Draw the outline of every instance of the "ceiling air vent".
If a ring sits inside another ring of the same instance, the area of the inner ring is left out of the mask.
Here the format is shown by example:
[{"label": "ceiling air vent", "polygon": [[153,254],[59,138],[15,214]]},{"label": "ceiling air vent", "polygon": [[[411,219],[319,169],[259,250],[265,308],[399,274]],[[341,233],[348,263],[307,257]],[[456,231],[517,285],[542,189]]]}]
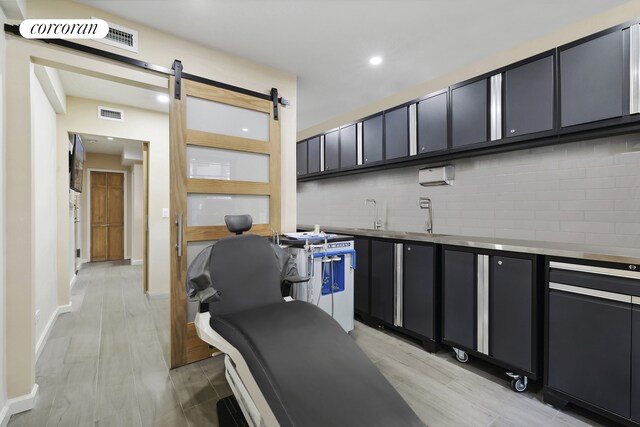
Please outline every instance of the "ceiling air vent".
[{"label": "ceiling air vent", "polygon": [[100,106],[98,108],[98,118],[101,119],[111,120],[118,121],[124,121],[124,111]]},{"label": "ceiling air vent", "polygon": [[107,21],[109,28],[107,35],[101,39],[93,39],[93,40],[130,51],[138,53],[138,31],[118,25]]}]

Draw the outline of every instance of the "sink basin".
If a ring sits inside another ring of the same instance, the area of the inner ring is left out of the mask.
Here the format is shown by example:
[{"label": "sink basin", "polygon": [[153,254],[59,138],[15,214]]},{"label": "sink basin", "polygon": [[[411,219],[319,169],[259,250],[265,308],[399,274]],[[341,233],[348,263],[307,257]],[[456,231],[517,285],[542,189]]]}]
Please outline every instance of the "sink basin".
[{"label": "sink basin", "polygon": [[363,228],[355,228],[353,229],[345,230],[345,232],[351,232],[355,234],[361,233],[385,235],[388,235],[399,238],[406,237],[432,237],[434,238],[447,236],[449,235],[443,234],[434,234],[423,232],[414,232],[398,231],[388,230],[382,229],[378,230]]}]

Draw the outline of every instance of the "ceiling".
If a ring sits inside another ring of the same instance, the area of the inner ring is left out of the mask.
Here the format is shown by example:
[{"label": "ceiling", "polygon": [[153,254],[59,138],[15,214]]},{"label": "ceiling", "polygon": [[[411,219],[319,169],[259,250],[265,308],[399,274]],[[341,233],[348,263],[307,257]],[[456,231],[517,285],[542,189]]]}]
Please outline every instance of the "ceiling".
[{"label": "ceiling", "polygon": [[[162,103],[157,100],[157,96],[162,93],[151,90],[90,76],[59,69],[56,69],[60,77],[66,95],[75,97],[91,99],[102,101],[107,104],[112,103],[131,106],[143,109],[151,110],[168,113],[169,109],[168,102]],[[167,90],[164,94],[169,94]]]},{"label": "ceiling", "polygon": [[[304,129],[421,83],[428,81],[483,58],[508,49],[624,3],[624,0],[326,0],[182,0],[178,3],[171,0],[77,0],[131,20],[298,75],[298,131]],[[383,63],[375,68],[367,60],[374,55],[383,56]]]},{"label": "ceiling", "polygon": [[108,136],[104,136],[91,134],[79,134],[83,142],[86,152],[91,153],[97,153],[115,155],[121,155],[125,147],[126,147],[141,151],[143,146],[143,141],[121,138],[114,138],[110,141]]}]

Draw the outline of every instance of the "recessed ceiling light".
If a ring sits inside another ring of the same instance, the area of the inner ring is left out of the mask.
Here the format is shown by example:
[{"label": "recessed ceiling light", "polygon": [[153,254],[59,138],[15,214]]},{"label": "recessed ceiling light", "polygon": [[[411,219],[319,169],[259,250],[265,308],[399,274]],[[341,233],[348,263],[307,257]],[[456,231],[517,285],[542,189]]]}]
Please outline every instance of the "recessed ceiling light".
[{"label": "recessed ceiling light", "polygon": [[247,128],[242,128],[241,130],[244,132],[248,132],[250,130]]},{"label": "recessed ceiling light", "polygon": [[107,137],[108,140],[112,140],[115,138],[111,137]]},{"label": "recessed ceiling light", "polygon": [[167,103],[169,102],[169,98],[167,95],[163,94],[158,94],[157,97],[157,101],[163,103]]},{"label": "recessed ceiling light", "polygon": [[369,59],[369,63],[372,65],[378,65],[382,63],[382,57],[378,56],[374,56]]}]

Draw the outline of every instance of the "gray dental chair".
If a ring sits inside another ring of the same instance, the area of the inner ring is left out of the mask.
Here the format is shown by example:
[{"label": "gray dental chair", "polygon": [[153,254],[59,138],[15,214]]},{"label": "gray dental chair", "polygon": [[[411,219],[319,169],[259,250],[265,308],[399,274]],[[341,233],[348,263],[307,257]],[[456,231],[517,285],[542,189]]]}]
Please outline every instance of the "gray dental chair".
[{"label": "gray dental chair", "polygon": [[313,304],[283,298],[281,291],[281,265],[271,244],[266,238],[242,233],[251,229],[251,216],[246,215],[225,217],[229,231],[239,234],[219,240],[211,249],[209,269],[211,287],[208,312],[197,313],[195,324],[199,337],[225,353],[226,375],[248,425],[317,427],[340,426],[424,426],[408,405],[349,336],[332,317]]}]

